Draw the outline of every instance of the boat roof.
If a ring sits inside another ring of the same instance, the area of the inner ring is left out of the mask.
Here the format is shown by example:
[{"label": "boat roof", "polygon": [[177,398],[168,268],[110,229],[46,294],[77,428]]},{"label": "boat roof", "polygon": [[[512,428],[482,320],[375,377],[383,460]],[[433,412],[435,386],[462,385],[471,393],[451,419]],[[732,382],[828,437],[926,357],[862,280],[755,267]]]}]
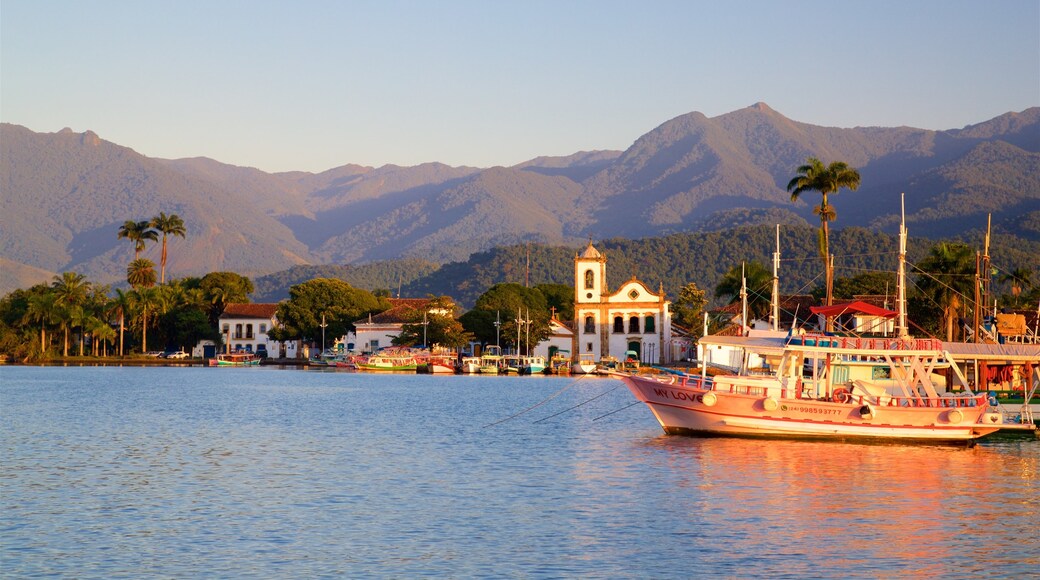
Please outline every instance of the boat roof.
[{"label": "boat roof", "polygon": [[749,336],[732,336],[710,335],[700,338],[699,342],[704,345],[719,346],[750,349],[763,354],[774,354],[778,355],[783,353],[785,344],[785,337]]},{"label": "boat roof", "polygon": [[972,361],[979,360],[1031,362],[1036,363],[1040,362],[1040,345],[1011,343],[1000,344],[986,343],[943,342],[943,348],[955,361]]},{"label": "boat roof", "polygon": [[898,315],[897,311],[889,310],[876,306],[860,300],[857,300],[852,302],[837,304],[830,306],[815,306],[810,308],[811,312],[815,314],[821,314],[828,317],[838,316],[844,314],[863,314],[871,316],[887,318],[894,318]]}]

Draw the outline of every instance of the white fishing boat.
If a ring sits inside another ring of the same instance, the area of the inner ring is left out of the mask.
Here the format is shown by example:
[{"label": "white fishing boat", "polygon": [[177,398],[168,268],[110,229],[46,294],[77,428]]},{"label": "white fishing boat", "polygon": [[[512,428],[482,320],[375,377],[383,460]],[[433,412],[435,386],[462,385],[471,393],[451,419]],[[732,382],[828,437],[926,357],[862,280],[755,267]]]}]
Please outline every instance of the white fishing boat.
[{"label": "white fishing boat", "polygon": [[546,371],[546,362],[544,356],[523,356],[520,360],[519,374],[525,375],[542,374]]},{"label": "white fishing boat", "polygon": [[480,372],[481,365],[481,361],[480,357],[463,357],[457,372],[464,374],[475,374]]},{"label": "white fishing boat", "polygon": [[480,358],[480,365],[479,372],[482,374],[499,374],[502,358],[502,352],[500,346],[494,345],[488,345],[484,350]]},{"label": "white fishing boat", "polygon": [[594,374],[597,369],[597,365],[592,354],[580,354],[579,359],[572,364],[571,368],[572,374]]}]

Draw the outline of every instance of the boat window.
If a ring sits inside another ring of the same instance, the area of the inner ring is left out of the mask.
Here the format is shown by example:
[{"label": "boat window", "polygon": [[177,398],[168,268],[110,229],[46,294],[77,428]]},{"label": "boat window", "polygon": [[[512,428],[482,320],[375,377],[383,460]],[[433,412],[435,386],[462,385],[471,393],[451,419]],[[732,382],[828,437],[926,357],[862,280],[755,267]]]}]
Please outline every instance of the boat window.
[{"label": "boat window", "polygon": [[595,333],[595,321],[593,316],[586,316],[584,324],[584,333],[591,334]]},{"label": "boat window", "polygon": [[644,332],[647,333],[651,333],[655,332],[655,319],[653,315],[648,315],[645,317]]},{"label": "boat window", "polygon": [[629,333],[639,333],[639,316],[632,316],[629,320]]},{"label": "boat window", "polygon": [[585,271],[585,289],[594,289],[594,275],[593,270],[590,269]]},{"label": "boat window", "polygon": [[624,333],[624,319],[620,316],[615,316],[613,324],[613,333]]}]

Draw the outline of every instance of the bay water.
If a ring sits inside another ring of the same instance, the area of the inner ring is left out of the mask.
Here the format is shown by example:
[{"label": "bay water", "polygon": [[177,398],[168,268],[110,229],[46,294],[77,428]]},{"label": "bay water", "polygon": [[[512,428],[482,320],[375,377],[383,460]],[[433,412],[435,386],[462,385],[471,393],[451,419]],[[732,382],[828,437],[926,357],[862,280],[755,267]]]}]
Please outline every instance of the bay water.
[{"label": "bay water", "polygon": [[616,380],[602,378],[439,376],[272,368],[136,367],[36,367],[0,366],[0,573],[6,577],[140,578],[145,577],[467,577],[590,578],[1023,577],[1040,571],[1040,441],[1020,438],[985,439],[973,448],[665,436],[649,411]]}]

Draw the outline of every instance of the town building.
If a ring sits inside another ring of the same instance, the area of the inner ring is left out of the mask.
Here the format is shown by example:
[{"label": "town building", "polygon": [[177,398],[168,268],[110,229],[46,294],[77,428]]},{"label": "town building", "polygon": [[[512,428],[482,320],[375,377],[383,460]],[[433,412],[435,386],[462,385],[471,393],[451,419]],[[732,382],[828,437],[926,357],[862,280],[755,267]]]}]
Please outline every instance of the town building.
[{"label": "town building", "polygon": [[284,344],[269,338],[266,332],[277,325],[277,303],[230,303],[225,306],[218,323],[227,353],[240,351],[264,354],[277,358],[296,358],[298,342],[290,340]]},{"label": "town building", "polygon": [[[405,324],[414,323],[416,319],[415,313],[428,309],[431,299],[425,298],[388,298],[392,308],[385,311],[354,322],[355,334],[343,337],[347,350],[368,353],[375,352],[384,347],[391,346],[393,339],[397,338],[401,333]],[[435,309],[426,311],[433,314],[446,314],[444,310]]]},{"label": "town building", "polygon": [[661,287],[656,293],[634,277],[620,285],[616,292],[611,292],[608,286],[606,272],[607,257],[590,244],[574,258],[575,301],[575,331],[572,346],[573,355],[590,354],[601,360],[609,356],[623,361],[628,353],[633,352],[640,361],[647,364],[672,363],[670,303]]}]

